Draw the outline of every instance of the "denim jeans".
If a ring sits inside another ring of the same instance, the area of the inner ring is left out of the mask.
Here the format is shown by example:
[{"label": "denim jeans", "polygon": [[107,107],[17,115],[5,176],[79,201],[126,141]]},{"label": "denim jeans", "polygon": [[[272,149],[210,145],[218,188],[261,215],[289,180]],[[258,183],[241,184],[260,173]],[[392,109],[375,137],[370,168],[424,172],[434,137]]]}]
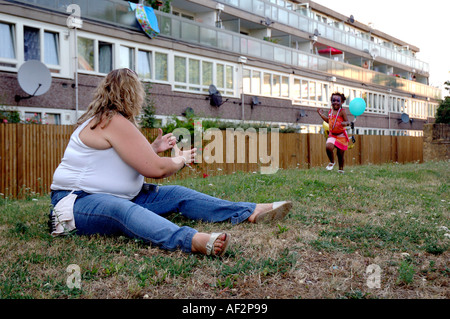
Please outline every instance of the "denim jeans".
[{"label": "denim jeans", "polygon": [[[197,230],[187,226],[180,227],[164,217],[172,213],[178,213],[190,219],[211,222],[222,222],[227,221],[236,224],[246,220],[252,213],[256,207],[256,203],[240,202],[232,202],[220,199],[180,186],[163,186],[157,187],[151,184],[147,184],[134,199],[129,200],[106,194],[89,194],[82,191],[74,191],[78,196],[74,205],[74,217],[77,230],[76,234],[85,235],[99,234],[104,235],[115,235],[122,234],[132,238],[136,238],[168,250],[180,249],[185,252],[191,252],[192,239]],[[52,191],[51,200],[53,207],[71,191]]]}]

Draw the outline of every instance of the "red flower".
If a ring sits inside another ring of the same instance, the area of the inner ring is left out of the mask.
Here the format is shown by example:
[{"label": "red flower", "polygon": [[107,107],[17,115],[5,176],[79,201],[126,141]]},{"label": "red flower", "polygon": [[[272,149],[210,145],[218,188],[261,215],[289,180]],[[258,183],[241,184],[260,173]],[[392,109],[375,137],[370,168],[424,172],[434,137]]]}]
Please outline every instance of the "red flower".
[{"label": "red flower", "polygon": [[209,176],[208,174],[203,173],[203,178],[205,178]]}]

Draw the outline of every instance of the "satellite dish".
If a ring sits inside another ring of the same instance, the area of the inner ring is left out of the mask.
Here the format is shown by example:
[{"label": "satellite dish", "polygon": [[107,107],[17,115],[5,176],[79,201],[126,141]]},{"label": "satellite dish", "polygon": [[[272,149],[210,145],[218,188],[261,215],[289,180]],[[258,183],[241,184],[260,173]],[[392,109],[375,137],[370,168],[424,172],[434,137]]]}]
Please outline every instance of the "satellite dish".
[{"label": "satellite dish", "polygon": [[259,97],[253,96],[252,98],[251,105],[252,110],[255,105],[260,105],[261,103],[258,98]]},{"label": "satellite dish", "polygon": [[188,107],[183,111],[182,115],[186,117],[187,116],[192,116],[194,115],[194,111],[193,108],[189,107]]},{"label": "satellite dish", "polygon": [[209,95],[210,105],[213,106],[220,107],[224,102],[222,101],[222,97],[220,93],[217,89],[212,83],[209,87],[209,91],[208,89]]},{"label": "satellite dish", "polygon": [[269,17],[265,17],[265,19],[260,21],[261,23],[267,25],[265,26],[269,26],[274,23]]},{"label": "satellite dish", "polygon": [[401,116],[401,118],[399,122],[405,123],[405,124],[409,123],[410,119],[409,121],[409,117],[408,114],[404,113]]},{"label": "satellite dish", "polygon": [[46,93],[49,89],[51,85],[52,80],[50,71],[42,62],[35,60],[31,60],[26,62],[19,68],[18,73],[18,80],[19,84],[23,91],[30,95],[27,97],[23,97],[16,95],[15,97],[16,103],[23,99],[27,99],[36,96],[42,95]]},{"label": "satellite dish", "polygon": [[370,50],[370,54],[374,60],[379,54],[379,49],[377,48],[373,48]]},{"label": "satellite dish", "polygon": [[305,110],[300,110],[297,116],[296,122],[297,120],[297,122],[302,118],[307,116],[309,115],[307,115]]}]

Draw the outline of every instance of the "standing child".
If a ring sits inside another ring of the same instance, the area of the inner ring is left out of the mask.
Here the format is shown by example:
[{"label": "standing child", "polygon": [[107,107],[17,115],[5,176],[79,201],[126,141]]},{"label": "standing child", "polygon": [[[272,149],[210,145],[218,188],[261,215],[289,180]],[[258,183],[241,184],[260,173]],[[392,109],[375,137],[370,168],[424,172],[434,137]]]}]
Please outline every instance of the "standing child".
[{"label": "standing child", "polygon": [[334,157],[334,150],[336,147],[339,166],[338,173],[344,173],[344,154],[348,147],[349,139],[345,127],[352,124],[348,120],[346,112],[342,107],[342,105],[346,100],[345,96],[340,93],[333,93],[331,97],[331,103],[332,107],[327,116],[324,115],[321,109],[318,109],[318,113],[324,121],[328,122],[329,128],[329,135],[326,144],[326,149],[327,155],[330,161],[326,168],[328,170],[332,170],[335,164]]}]

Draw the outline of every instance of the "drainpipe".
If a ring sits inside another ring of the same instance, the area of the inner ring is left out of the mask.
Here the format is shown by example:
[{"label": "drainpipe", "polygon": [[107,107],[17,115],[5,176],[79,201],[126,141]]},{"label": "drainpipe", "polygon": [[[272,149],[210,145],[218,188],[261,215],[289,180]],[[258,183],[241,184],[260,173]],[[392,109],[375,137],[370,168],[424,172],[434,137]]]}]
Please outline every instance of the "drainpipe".
[{"label": "drainpipe", "polygon": [[245,119],[245,112],[244,107],[245,109],[244,99],[244,95],[243,76],[243,69],[244,65],[247,61],[247,58],[243,56],[240,56],[238,60],[241,66],[240,69],[241,77],[240,75],[240,80],[241,102],[241,109],[242,115],[241,113],[242,121],[246,120]]}]

